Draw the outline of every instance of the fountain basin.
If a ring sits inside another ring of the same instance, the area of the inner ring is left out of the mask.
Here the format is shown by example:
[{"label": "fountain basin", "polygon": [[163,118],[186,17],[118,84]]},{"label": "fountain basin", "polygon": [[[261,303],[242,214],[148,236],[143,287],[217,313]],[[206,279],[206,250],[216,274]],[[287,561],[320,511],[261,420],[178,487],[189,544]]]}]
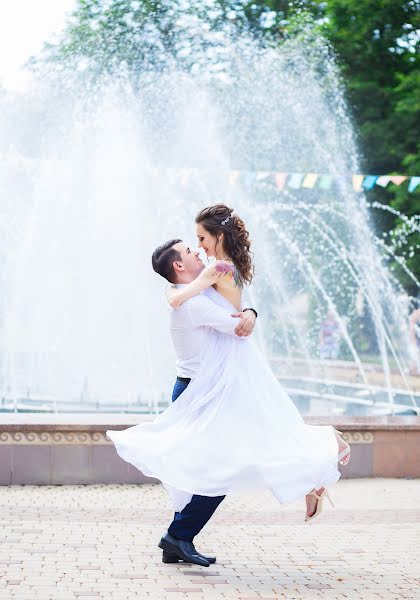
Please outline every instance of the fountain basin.
[{"label": "fountain basin", "polygon": [[[16,485],[112,484],[121,483],[140,484],[156,480],[145,476],[118,456],[111,441],[107,439],[105,432],[109,429],[123,429],[145,421],[153,419],[153,415],[96,414],[11,414],[0,414],[0,485]],[[331,417],[304,417],[307,424],[332,425],[343,432],[352,449],[352,459],[350,465],[340,468],[344,478],[359,477],[420,477],[420,416],[377,416],[371,417],[335,416]]]}]

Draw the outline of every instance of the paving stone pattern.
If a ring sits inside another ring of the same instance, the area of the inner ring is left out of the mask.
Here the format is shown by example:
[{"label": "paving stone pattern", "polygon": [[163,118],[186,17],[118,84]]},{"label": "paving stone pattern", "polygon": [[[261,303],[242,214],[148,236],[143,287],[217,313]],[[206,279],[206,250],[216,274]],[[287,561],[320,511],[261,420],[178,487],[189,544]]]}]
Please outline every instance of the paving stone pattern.
[{"label": "paving stone pattern", "polygon": [[139,485],[0,486],[0,502],[2,521],[0,553],[0,600],[128,600],[153,598],[157,600],[200,599],[272,600],[279,599],[346,599],[355,600],[420,598],[420,480],[390,479],[341,480],[331,491],[336,503],[335,511],[327,506],[323,515],[311,524],[305,524],[303,500],[282,506],[268,493],[228,497],[196,540],[199,551],[217,554],[217,563],[207,568],[184,564],[163,564],[157,544],[171,517],[171,511],[164,489],[158,484]]}]

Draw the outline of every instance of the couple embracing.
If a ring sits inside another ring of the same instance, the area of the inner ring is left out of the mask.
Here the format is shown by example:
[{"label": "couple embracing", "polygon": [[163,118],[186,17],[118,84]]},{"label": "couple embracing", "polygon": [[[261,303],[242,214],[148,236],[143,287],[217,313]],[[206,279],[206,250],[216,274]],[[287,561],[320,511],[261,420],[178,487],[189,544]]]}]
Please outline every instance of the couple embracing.
[{"label": "couple embracing", "polygon": [[176,512],[173,520],[159,544],[163,551],[163,562],[183,561],[206,566],[217,560],[199,553],[192,542],[227,494],[268,488],[281,503],[305,497],[307,522],[320,514],[324,498],[328,497],[327,486],[339,480],[338,462],[348,464],[351,449],[332,426],[307,426],[295,406],[252,341],[252,334],[257,316],[255,309],[243,305],[243,287],[251,282],[253,274],[249,235],[241,218],[225,205],[219,204],[201,210],[196,217],[196,232],[199,245],[214,261],[206,268],[198,255],[177,238],[157,247],[152,256],[153,269],[172,284],[167,292],[170,309],[170,326],[177,359],[177,375],[171,405],[152,422],[135,426],[123,431],[107,431],[119,455],[147,475],[160,479],[169,494]]}]

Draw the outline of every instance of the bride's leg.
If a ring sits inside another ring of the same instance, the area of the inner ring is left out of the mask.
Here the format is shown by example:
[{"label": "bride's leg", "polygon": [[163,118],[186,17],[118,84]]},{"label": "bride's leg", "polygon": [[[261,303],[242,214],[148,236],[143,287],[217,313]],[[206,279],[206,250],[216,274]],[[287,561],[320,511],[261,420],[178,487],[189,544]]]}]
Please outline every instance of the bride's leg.
[{"label": "bride's leg", "polygon": [[[311,517],[317,512],[319,497],[322,497],[325,491],[324,486],[318,489],[314,489],[305,496],[306,504],[306,513],[307,517]],[[334,428],[334,432],[337,440],[338,448],[338,455],[340,464],[346,465],[349,461],[350,457],[350,447],[348,443],[341,437],[340,432],[335,429]]]},{"label": "bride's leg", "polygon": [[324,498],[326,497],[329,501],[332,506],[334,506],[333,502],[326,488],[322,487],[317,490],[313,489],[309,494],[306,495],[307,509],[305,520],[306,522],[310,521],[317,516],[322,512]]},{"label": "bride's leg", "polygon": [[340,432],[335,429],[334,428],[334,432],[337,440],[338,446],[338,459],[341,465],[346,465],[349,463],[351,450],[349,444],[341,437]]},{"label": "bride's leg", "polygon": [[322,487],[317,490],[314,488],[310,493],[305,496],[306,504],[306,513],[308,517],[312,517],[315,513],[317,509],[318,501],[318,500],[314,494],[314,492],[319,496],[321,495],[325,488]]}]

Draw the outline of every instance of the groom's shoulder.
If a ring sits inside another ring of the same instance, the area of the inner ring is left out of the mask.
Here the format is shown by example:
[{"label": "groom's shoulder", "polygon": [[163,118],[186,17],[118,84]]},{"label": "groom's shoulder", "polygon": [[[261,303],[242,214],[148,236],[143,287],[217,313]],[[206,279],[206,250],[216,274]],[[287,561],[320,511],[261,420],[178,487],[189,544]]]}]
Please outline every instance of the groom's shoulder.
[{"label": "groom's shoulder", "polygon": [[196,295],[191,297],[186,300],[179,306],[175,308],[171,307],[169,302],[167,298],[166,301],[168,307],[170,311],[172,311],[176,312],[183,308],[185,308],[195,304],[199,304],[202,300],[204,293],[205,292],[200,292]]},{"label": "groom's shoulder", "polygon": [[190,303],[189,308],[195,312],[207,312],[213,308],[211,307],[216,307],[217,303],[212,293],[216,293],[213,288],[209,288],[202,291],[197,295],[190,298],[185,304]]},{"label": "groom's shoulder", "polygon": [[186,300],[182,305],[175,309],[171,308],[170,309],[173,314],[180,313],[191,309],[196,310],[200,310],[200,308],[204,308],[209,306],[211,304],[215,304],[211,298],[211,293],[208,294],[209,290],[203,290],[198,294]]},{"label": "groom's shoulder", "polygon": [[211,301],[211,297],[207,289],[206,289],[188,299],[184,304],[188,304],[191,306],[198,305],[207,304]]}]

